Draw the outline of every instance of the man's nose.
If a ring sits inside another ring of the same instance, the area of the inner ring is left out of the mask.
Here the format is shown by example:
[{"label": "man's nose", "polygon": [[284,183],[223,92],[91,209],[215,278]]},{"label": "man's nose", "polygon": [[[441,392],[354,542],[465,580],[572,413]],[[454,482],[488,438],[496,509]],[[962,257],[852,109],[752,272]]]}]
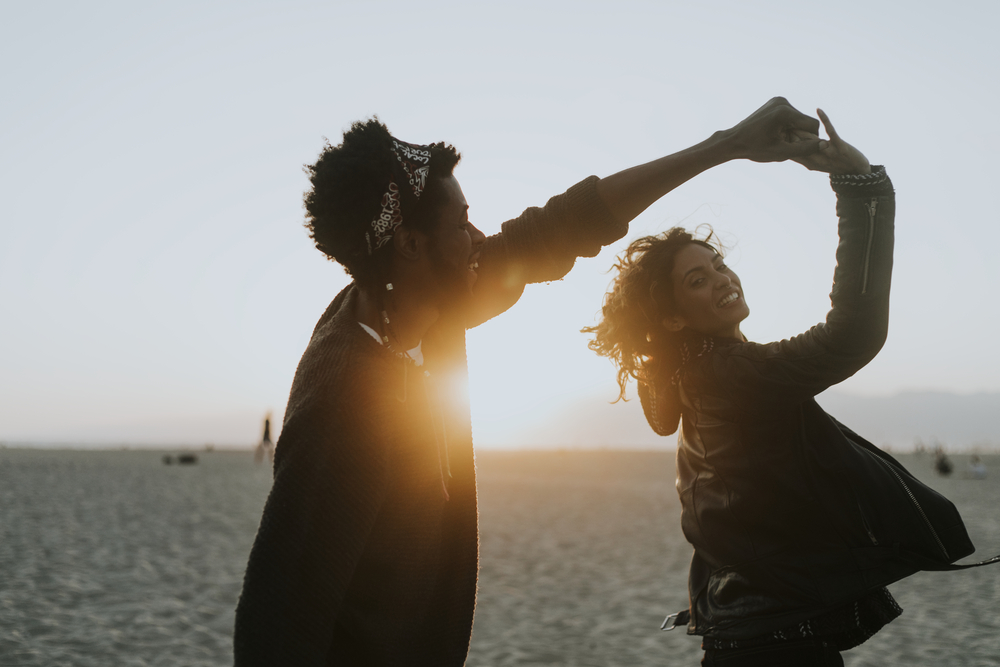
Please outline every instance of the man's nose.
[{"label": "man's nose", "polygon": [[470,221],[470,234],[473,246],[478,246],[484,243],[486,238],[485,234],[474,225]]}]

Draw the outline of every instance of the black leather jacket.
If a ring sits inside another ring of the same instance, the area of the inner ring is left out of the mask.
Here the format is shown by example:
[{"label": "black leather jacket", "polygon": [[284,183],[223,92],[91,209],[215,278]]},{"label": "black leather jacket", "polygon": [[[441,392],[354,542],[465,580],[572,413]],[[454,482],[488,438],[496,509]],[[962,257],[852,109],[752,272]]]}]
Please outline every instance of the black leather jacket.
[{"label": "black leather jacket", "polygon": [[688,632],[723,639],[750,638],[783,629],[854,600],[871,591],[915,572],[952,562],[974,551],[959,514],[950,502],[912,477],[899,463],[823,412],[813,396],[856,373],[879,352],[887,336],[895,202],[891,183],[880,166],[867,177],[832,177],[831,182],[838,196],[839,242],[830,311],[825,322],[794,338],[769,344],[713,339],[709,350],[685,363],[677,390],[667,387],[639,387],[648,418],[655,416],[657,393],[679,391],[683,419],[677,455],[677,488],[681,499],[683,532],[695,549],[689,578],[690,616]]}]

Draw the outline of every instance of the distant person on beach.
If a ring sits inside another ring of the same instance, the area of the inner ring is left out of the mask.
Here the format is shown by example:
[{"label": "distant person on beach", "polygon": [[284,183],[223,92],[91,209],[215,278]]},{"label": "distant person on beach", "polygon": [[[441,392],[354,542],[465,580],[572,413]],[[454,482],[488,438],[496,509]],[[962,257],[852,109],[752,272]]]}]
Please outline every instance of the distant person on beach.
[{"label": "distant person on beach", "polygon": [[539,208],[529,208],[488,238],[470,222],[469,207],[453,171],[461,156],[448,144],[416,145],[397,140],[378,119],[354,123],[337,146],[327,145],[307,170],[313,187],[306,193],[307,227],[318,249],[345,268],[354,281],[336,296],[318,322],[296,372],[275,456],[273,485],[249,559],[235,619],[235,665],[339,665],[456,667],[464,664],[471,636],[478,570],[477,498],[467,384],[465,332],[512,307],[528,284],[561,279],[579,258],[591,256],[626,233],[630,221],[667,192],[712,166],[739,157],[763,162],[807,155],[819,148],[818,130],[818,123],[777,97],[739,124],[685,150],[604,178],[588,177]]},{"label": "distant person on beach", "polygon": [[264,426],[262,438],[255,450],[255,462],[259,464],[266,460],[273,463],[274,449],[274,445],[271,438],[270,431],[270,422],[271,416],[269,412],[264,421]]},{"label": "distant person on beach", "polygon": [[935,456],[934,469],[940,476],[947,477],[953,472],[953,465],[950,459],[940,446],[935,449]]},{"label": "distant person on beach", "polygon": [[661,436],[678,430],[677,479],[683,532],[695,549],[689,573],[689,608],[667,619],[703,637],[704,666],[844,665],[840,652],[861,644],[902,612],[885,586],[920,569],[953,569],[950,563],[974,551],[959,514],[950,502],[912,477],[900,464],[824,412],[813,396],[859,371],[881,350],[887,335],[894,232],[895,194],[886,171],[840,138],[823,112],[818,112],[830,137],[819,151],[792,158],[812,170],[827,172],[838,202],[839,236],[830,310],[826,321],[793,338],[763,345],[748,341],[739,327],[750,312],[739,277],[728,267],[711,233],[701,238],[680,228],[635,240],[618,260],[616,276],[597,325],[583,330],[594,335],[590,348],[617,363],[621,398],[634,378],[648,423]]},{"label": "distant person on beach", "polygon": [[967,477],[970,479],[982,480],[987,478],[987,468],[979,456],[974,454],[970,460],[967,472]]}]

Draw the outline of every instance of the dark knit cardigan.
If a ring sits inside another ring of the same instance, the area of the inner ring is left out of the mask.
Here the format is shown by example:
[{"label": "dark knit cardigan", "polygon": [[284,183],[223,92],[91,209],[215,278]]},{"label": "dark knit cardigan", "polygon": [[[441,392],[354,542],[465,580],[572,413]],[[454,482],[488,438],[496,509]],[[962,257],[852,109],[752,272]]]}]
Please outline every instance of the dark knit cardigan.
[{"label": "dark knit cardigan", "polygon": [[471,637],[478,567],[478,514],[469,404],[463,388],[468,374],[464,331],[506,310],[518,300],[526,283],[560,279],[580,256],[592,256],[628,230],[614,219],[596,192],[597,177],[589,177],[566,192],[508,222],[483,245],[472,303],[444,313],[423,340],[424,367],[417,368],[399,359],[360,328],[355,315],[356,286],[345,287],[324,313],[297,368],[274,461],[274,481],[251,552],[236,613],[234,644],[236,665],[463,666]]}]

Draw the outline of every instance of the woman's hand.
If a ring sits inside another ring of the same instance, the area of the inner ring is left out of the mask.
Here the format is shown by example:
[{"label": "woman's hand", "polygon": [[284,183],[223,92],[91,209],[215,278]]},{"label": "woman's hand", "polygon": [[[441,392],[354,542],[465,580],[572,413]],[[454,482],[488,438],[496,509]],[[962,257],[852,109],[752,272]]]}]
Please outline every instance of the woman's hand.
[{"label": "woman's hand", "polygon": [[[813,152],[791,158],[811,170],[826,172],[832,174],[867,174],[871,172],[869,161],[859,150],[842,140],[837,133],[827,115],[820,109],[816,110],[830,138],[826,145]],[[819,136],[798,129],[795,133],[797,140],[812,143]]]},{"label": "woman's hand", "polygon": [[825,148],[827,143],[818,136],[819,121],[800,112],[783,97],[775,97],[734,127],[722,133],[727,150],[726,159],[748,159],[758,162],[770,162],[804,158]]}]

